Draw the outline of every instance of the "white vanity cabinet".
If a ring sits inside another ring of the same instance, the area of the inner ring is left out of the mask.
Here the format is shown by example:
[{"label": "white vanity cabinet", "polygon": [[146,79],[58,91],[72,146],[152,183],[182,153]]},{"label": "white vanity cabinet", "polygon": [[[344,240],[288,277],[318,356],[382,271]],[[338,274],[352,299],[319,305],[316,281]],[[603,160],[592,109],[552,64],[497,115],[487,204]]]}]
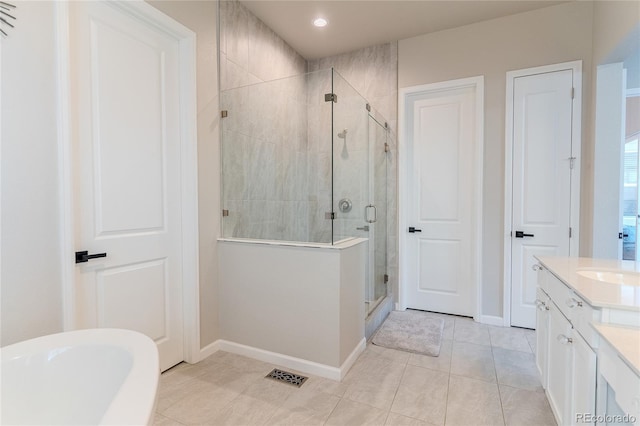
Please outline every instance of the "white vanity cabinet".
[{"label": "white vanity cabinet", "polygon": [[[596,353],[574,324],[588,325],[586,318],[594,314],[593,310],[580,298],[547,270],[542,268],[538,274],[539,286],[537,290],[536,345],[536,364],[551,407],[560,425],[578,424],[590,424],[584,421],[577,422],[577,413],[596,414],[596,388]],[[595,339],[589,329],[584,328],[589,340]]]},{"label": "white vanity cabinet", "polygon": [[[593,424],[603,416],[621,413],[631,417],[630,423],[640,425],[640,327],[640,290],[633,288],[621,288],[617,294],[613,293],[614,287],[600,285],[592,280],[586,281],[579,277],[577,272],[604,266],[615,272],[613,264],[585,258],[540,258],[541,264],[534,267],[538,269],[538,286],[536,294],[536,365],[550,405],[559,425],[576,425]],[[610,423],[606,420],[597,423]]]}]

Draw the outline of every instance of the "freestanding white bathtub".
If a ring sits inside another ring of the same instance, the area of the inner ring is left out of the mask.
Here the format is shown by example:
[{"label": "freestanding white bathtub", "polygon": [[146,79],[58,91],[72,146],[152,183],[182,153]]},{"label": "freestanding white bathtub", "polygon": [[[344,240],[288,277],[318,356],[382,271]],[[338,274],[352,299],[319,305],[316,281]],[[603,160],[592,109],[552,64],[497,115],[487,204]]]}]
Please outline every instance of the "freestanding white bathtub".
[{"label": "freestanding white bathtub", "polygon": [[1,348],[0,423],[4,425],[25,424],[51,425],[58,424],[70,425],[74,424],[93,425],[97,424],[122,425],[134,425],[151,424],[153,420],[159,375],[159,362],[156,344],[146,336],[137,332],[117,329],[89,329],[62,333],[40,337]]}]

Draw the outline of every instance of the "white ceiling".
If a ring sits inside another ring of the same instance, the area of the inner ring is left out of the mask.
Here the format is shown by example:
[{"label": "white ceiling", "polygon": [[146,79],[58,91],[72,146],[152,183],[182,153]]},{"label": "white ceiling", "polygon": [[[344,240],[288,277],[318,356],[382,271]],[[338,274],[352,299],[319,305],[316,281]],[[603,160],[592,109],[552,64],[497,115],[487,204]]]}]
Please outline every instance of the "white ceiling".
[{"label": "white ceiling", "polygon": [[[524,0],[439,0],[322,0],[239,0],[243,4],[306,59],[315,59],[352,51],[365,47],[474,23],[495,18],[555,5],[565,1],[540,0],[536,1]],[[311,24],[315,17],[323,17],[330,22],[325,28],[316,28]]]}]

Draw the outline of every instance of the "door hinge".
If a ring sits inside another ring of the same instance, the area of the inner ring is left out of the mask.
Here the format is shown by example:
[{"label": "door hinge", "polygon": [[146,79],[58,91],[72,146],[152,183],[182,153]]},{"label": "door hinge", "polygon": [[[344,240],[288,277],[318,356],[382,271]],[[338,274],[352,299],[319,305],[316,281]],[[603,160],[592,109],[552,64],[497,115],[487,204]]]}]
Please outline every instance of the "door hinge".
[{"label": "door hinge", "polygon": [[389,276],[388,274],[384,274],[384,283],[388,283],[389,281]]},{"label": "door hinge", "polygon": [[390,151],[390,147],[388,143],[385,143],[384,146],[384,152],[388,152]]},{"label": "door hinge", "polygon": [[572,236],[572,229],[573,228],[569,227],[569,238],[573,237]]},{"label": "door hinge", "polygon": [[229,215],[229,210],[227,209],[223,209],[222,212],[222,217],[228,217]]},{"label": "door hinge", "polygon": [[228,111],[226,110],[221,110],[221,118],[225,118],[228,117]]},{"label": "door hinge", "polygon": [[328,93],[326,94],[325,95],[325,102],[332,102],[337,103],[337,95],[333,93]]},{"label": "door hinge", "polygon": [[574,156],[570,157],[569,156],[570,165],[570,169],[574,169],[576,157],[572,157]]},{"label": "door hinge", "polygon": [[370,104],[367,103],[366,106],[366,110],[369,112],[371,112],[371,108]]},{"label": "door hinge", "polygon": [[576,88],[572,87],[571,92],[571,99],[575,99],[575,89]]},{"label": "door hinge", "polygon": [[325,212],[325,219],[328,220],[334,220],[335,218],[335,212]]}]

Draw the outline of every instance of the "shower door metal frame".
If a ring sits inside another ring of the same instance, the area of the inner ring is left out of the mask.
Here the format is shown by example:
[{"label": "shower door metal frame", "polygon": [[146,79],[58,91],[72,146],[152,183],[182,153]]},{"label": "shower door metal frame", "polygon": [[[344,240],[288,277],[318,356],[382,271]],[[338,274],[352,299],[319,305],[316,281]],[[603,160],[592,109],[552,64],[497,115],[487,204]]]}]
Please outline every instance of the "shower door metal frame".
[{"label": "shower door metal frame", "polygon": [[[388,282],[388,225],[387,221],[388,217],[388,193],[387,189],[388,171],[388,159],[389,127],[387,123],[381,124],[371,112],[369,107],[368,117],[369,123],[373,120],[373,125],[380,126],[385,133],[384,146],[381,147],[384,153],[385,159],[384,173],[385,171],[384,194],[383,217],[385,218],[384,227],[381,231],[384,236],[384,276],[383,283],[385,286],[385,294],[377,299],[375,293],[377,281],[376,268],[376,263],[377,229],[380,225],[377,220],[379,203],[375,196],[376,192],[376,150],[380,148],[376,144],[376,138],[369,135],[368,160],[370,172],[368,178],[368,193],[369,203],[365,212],[365,221],[371,224],[369,229],[370,235],[368,275],[369,279],[367,285],[373,293],[371,299],[365,301],[375,303],[371,306],[368,306],[367,313],[367,317],[375,310],[389,293]],[[375,213],[374,220],[370,221],[368,214],[368,208],[373,208]]]}]

